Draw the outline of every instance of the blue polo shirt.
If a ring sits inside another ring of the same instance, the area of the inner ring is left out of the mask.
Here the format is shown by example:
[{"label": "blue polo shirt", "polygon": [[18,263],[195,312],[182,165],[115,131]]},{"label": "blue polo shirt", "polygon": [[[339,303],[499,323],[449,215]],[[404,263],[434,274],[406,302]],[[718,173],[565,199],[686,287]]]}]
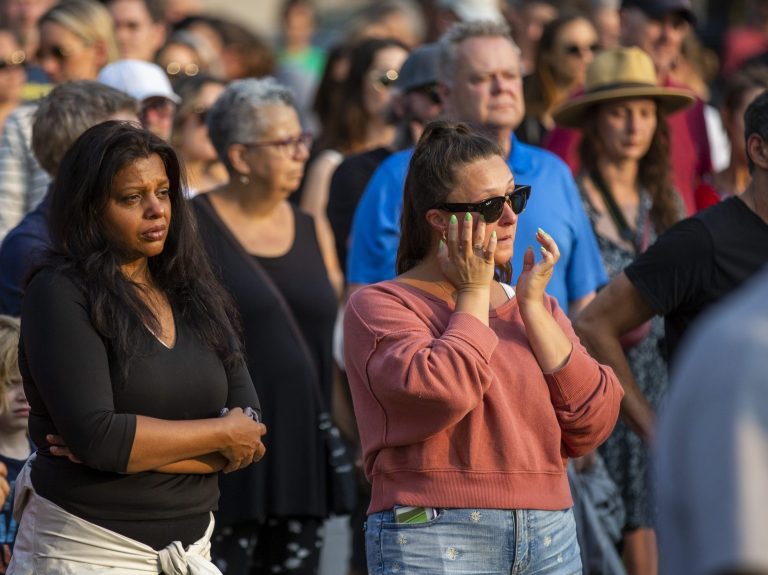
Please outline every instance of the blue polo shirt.
[{"label": "blue polo shirt", "polygon": [[[574,180],[566,164],[550,152],[522,143],[513,135],[508,163],[517,184],[531,184],[532,190],[526,209],[518,220],[513,259],[513,283],[517,280],[518,272],[522,269],[524,252],[528,246],[537,246],[535,235],[538,227],[549,233],[557,242],[561,255],[546,291],[558,300],[559,305],[567,312],[569,302],[577,300],[595,291],[608,281],[595,237],[585,212]],[[395,265],[399,238],[403,188],[410,158],[414,150],[410,149],[392,155],[380,165],[369,182],[354,216],[347,266],[347,279],[349,283],[368,284],[395,278]]]},{"label": "blue polo shirt", "polygon": [[50,196],[50,190],[37,207],[26,215],[19,224],[6,235],[0,246],[0,313],[17,317],[20,316],[23,293],[23,287],[27,276],[35,264],[50,246],[50,235],[48,229],[48,219]]}]

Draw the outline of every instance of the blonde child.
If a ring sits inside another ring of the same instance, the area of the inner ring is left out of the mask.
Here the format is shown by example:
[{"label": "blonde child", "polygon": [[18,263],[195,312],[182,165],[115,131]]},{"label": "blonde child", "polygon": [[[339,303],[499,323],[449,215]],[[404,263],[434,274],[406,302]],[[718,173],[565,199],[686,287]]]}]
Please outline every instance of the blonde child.
[{"label": "blonde child", "polygon": [[[14,480],[33,449],[26,433],[30,407],[25,396],[18,367],[18,347],[20,328],[19,320],[10,316],[0,315],[0,465],[4,465],[7,470],[7,479],[12,494]],[[12,496],[8,495],[0,512],[0,573],[5,573],[5,568],[9,563],[18,525],[12,517]],[[0,486],[0,495],[5,492]]]}]

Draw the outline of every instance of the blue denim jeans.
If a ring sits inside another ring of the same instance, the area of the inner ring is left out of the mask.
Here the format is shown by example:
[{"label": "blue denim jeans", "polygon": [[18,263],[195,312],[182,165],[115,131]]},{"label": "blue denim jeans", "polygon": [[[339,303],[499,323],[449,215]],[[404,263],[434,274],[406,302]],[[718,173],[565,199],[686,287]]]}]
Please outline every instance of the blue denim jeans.
[{"label": "blue denim jeans", "polygon": [[440,575],[444,574],[499,575],[521,574],[532,575],[569,575],[582,573],[580,554],[572,510],[554,511],[475,509],[439,509],[436,518],[421,524],[396,524],[392,509],[369,515],[366,524],[366,547],[369,575]]}]

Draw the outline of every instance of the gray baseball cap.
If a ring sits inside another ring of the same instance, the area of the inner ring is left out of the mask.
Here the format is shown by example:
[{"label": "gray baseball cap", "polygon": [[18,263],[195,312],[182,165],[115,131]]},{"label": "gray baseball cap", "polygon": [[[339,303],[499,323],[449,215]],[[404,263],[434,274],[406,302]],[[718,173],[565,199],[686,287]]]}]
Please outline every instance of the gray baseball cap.
[{"label": "gray baseball cap", "polygon": [[437,82],[438,72],[438,64],[439,50],[437,44],[431,43],[419,46],[411,52],[401,67],[397,81],[396,86],[403,94],[411,91]]}]

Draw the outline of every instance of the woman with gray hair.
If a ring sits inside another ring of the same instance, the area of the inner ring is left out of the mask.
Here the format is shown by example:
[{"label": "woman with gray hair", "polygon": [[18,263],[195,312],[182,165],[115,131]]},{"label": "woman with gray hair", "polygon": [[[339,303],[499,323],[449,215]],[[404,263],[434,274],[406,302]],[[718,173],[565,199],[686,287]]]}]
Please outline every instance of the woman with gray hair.
[{"label": "woman with gray hair", "polygon": [[288,197],[298,188],[309,153],[310,137],[302,131],[290,91],[272,78],[238,80],[229,85],[207,114],[209,136],[230,177],[227,183],[193,199],[203,242],[225,286],[229,289],[241,314],[247,359],[270,431],[269,447],[271,455],[261,469],[222,476],[218,536],[214,538],[213,556],[224,573],[316,573],[322,541],[322,525],[327,512],[326,492],[329,477],[318,417],[330,403],[333,375],[331,344],[337,304],[322,257],[313,219],[288,202]]}]

